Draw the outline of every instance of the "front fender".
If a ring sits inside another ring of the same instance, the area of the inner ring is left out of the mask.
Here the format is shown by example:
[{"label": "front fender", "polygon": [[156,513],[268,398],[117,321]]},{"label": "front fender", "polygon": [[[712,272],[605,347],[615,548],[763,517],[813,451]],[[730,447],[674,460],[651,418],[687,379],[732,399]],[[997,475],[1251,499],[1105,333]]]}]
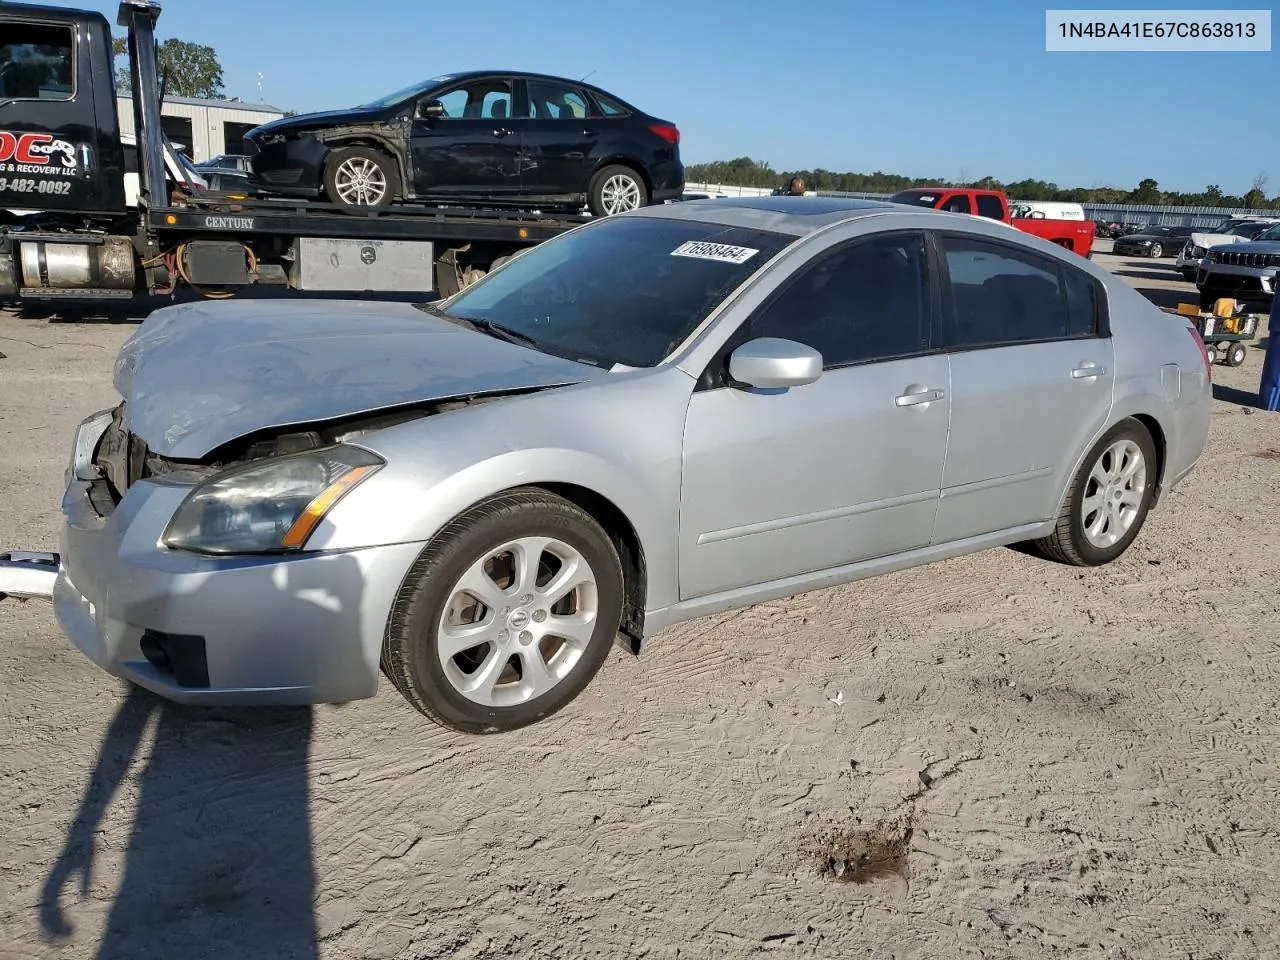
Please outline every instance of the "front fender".
[{"label": "front fender", "polygon": [[681,451],[684,415],[693,381],[673,368],[659,375],[625,376],[606,384],[587,383],[489,403],[393,427],[355,441],[382,456],[388,464],[342,499],[314,532],[307,549],[340,550],[407,542],[426,543],[453,518],[501,491],[522,486],[569,483],[609,500],[630,523],[643,550],[648,574],[647,610],[667,605],[678,600],[678,540]]}]

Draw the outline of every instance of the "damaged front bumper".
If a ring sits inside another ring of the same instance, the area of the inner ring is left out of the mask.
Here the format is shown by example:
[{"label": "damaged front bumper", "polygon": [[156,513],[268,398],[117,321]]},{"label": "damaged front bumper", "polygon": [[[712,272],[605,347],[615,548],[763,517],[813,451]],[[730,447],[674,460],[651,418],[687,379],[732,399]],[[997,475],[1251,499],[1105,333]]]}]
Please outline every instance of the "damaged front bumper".
[{"label": "damaged front bumper", "polygon": [[22,599],[52,599],[55,583],[60,570],[60,556],[56,553],[13,551],[0,554],[0,599],[7,597]]},{"label": "damaged front bumper", "polygon": [[[339,552],[319,551],[288,555],[208,557],[166,548],[162,543],[165,527],[191,488],[173,477],[138,477],[129,467],[136,449],[114,411],[103,411],[80,424],[62,503],[63,521],[59,564],[39,588],[52,594],[55,616],[69,641],[101,668],[178,703],[237,706],[343,702],[373,696],[378,689],[381,646],[386,619],[403,578],[423,545],[399,544]],[[110,476],[128,476],[127,488],[119,498],[98,493]]]}]

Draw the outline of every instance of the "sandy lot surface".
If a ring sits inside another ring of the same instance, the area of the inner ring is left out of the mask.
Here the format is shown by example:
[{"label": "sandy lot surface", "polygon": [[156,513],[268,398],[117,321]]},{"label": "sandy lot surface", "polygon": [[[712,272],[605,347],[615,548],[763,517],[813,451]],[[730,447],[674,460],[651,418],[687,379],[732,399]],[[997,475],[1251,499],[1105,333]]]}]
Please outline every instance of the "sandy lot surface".
[{"label": "sandy lot surface", "polygon": [[[1004,549],[683,625],[661,634],[640,659],[616,653],[582,699],[552,720],[514,735],[473,739],[432,728],[389,688],[369,702],[299,711],[195,711],[128,693],[61,639],[47,605],[0,604],[0,958],[404,958],[1027,957],[1260,958],[1280,951],[1280,415],[1250,410],[1263,356],[1255,347],[1242,369],[1218,368],[1212,441],[1197,471],[1155,511],[1135,546],[1115,566],[1084,572]],[[114,402],[108,373],[131,323],[55,323],[2,315],[0,334],[0,548],[54,549],[58,499],[73,426],[83,415]],[[1098,258],[1163,303],[1194,296],[1168,266]]]}]

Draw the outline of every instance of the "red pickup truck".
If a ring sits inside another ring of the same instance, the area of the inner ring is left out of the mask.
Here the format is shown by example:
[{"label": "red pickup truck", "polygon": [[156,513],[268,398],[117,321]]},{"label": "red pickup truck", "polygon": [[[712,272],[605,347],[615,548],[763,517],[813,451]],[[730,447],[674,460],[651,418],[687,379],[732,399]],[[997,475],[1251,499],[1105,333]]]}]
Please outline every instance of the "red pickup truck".
[{"label": "red pickup truck", "polygon": [[1064,220],[1037,218],[1012,218],[1006,194],[998,191],[945,187],[923,187],[901,191],[890,198],[891,202],[927,207],[945,211],[972,214],[998,220],[1021,230],[1065,247],[1084,257],[1091,257],[1096,225],[1090,221]]}]

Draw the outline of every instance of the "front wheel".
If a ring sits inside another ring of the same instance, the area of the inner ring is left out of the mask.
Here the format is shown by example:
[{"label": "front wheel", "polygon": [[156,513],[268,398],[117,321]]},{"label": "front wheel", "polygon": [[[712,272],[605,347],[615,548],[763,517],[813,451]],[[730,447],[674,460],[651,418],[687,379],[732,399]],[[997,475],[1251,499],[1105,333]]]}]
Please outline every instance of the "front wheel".
[{"label": "front wheel", "polygon": [[589,193],[589,209],[594,216],[610,216],[639,208],[648,204],[648,190],[641,175],[630,167],[615,165],[603,168],[593,179]]},{"label": "front wheel", "polygon": [[1149,254],[1150,258],[1159,258],[1163,257],[1164,253],[1162,245],[1159,243],[1155,243],[1150,247]]},{"label": "front wheel", "polygon": [[390,612],[383,650],[383,670],[409,702],[436,723],[464,732],[487,733],[517,729],[553,714],[578,696],[603,664],[616,636],[623,608],[624,584],[620,561],[610,538],[592,517],[565,499],[527,487],[500,494],[451,522],[427,547],[411,569]]},{"label": "front wheel", "polygon": [[1053,534],[1034,543],[1040,551],[1051,558],[1076,566],[1096,566],[1114,561],[1128,548],[1144,524],[1154,496],[1158,468],[1154,443],[1148,430],[1137,420],[1128,418],[1115,425],[1090,450],[1073,480]]},{"label": "front wheel", "polygon": [[325,165],[324,182],[325,193],[330,202],[348,207],[377,207],[389,205],[394,199],[398,184],[394,161],[385,154],[368,147],[347,147],[333,151]]},{"label": "front wheel", "polygon": [[1242,366],[1247,357],[1247,352],[1243,343],[1236,342],[1227,347],[1225,361],[1228,366],[1237,367]]}]

